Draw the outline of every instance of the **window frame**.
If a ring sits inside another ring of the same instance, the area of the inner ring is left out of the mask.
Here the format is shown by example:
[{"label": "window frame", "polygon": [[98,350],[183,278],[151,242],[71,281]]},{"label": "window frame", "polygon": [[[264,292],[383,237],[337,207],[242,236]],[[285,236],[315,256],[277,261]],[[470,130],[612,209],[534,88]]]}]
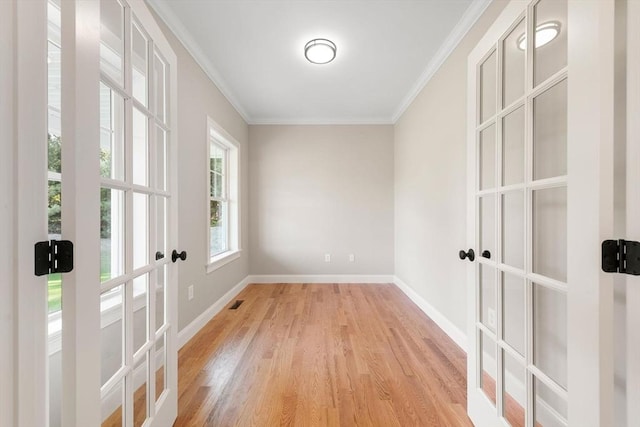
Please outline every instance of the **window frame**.
[{"label": "window frame", "polygon": [[[242,250],[241,245],[240,196],[240,144],[211,118],[207,117],[206,149],[207,153],[206,158],[206,219],[207,236],[206,243],[206,272],[210,273],[239,258]],[[211,211],[210,205],[213,200],[222,201],[226,206],[223,216],[226,220],[226,249],[222,252],[213,254],[211,248],[211,229],[210,225]],[[211,177],[212,171],[210,165],[212,143],[224,150],[224,165],[222,173],[223,179],[222,197],[213,197],[211,189]]]},{"label": "window frame", "polygon": [[[218,176],[221,182],[219,195],[212,194],[211,179],[209,182],[209,208],[211,208],[211,202],[217,202],[222,205],[221,211],[222,225],[224,232],[224,245],[222,250],[216,253],[212,253],[211,245],[209,251],[209,256],[210,260],[225,253],[230,249],[229,206],[229,160],[230,156],[229,153],[230,149],[216,138],[212,136],[209,143],[209,160],[211,163],[211,149],[214,145],[218,150],[222,152],[222,167],[219,173],[215,171],[215,168],[211,170],[211,165],[209,162],[209,179],[213,176]],[[211,235],[211,226],[208,231]],[[209,211],[209,220],[211,215]]]}]

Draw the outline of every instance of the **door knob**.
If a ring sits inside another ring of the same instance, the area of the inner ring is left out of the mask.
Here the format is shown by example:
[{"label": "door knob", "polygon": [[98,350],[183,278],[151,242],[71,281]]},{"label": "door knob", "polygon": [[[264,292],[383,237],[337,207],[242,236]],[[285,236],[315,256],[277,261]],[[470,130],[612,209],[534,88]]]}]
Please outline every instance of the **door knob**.
[{"label": "door knob", "polygon": [[464,250],[459,251],[459,256],[461,260],[465,260],[463,259],[467,258],[470,260],[468,261],[474,261],[475,257],[475,253],[473,249],[469,249],[466,253]]},{"label": "door knob", "polygon": [[183,260],[182,261],[186,260],[187,256],[186,250],[179,253],[174,249],[172,252],[172,262],[174,263],[179,259]]},{"label": "door knob", "polygon": [[491,258],[491,254],[489,250],[484,250],[481,255],[483,257],[489,259]]},{"label": "door knob", "polygon": [[158,260],[163,259],[165,255],[161,251],[157,251],[155,255],[155,259]]}]

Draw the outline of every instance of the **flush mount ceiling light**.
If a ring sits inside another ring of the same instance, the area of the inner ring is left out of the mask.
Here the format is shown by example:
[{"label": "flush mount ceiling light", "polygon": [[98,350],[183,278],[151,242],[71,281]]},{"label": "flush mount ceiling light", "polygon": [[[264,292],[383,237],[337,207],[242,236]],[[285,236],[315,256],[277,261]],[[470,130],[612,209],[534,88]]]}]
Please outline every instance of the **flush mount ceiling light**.
[{"label": "flush mount ceiling light", "polygon": [[[547,44],[553,40],[557,37],[560,31],[561,26],[559,22],[555,21],[550,21],[539,25],[536,29],[535,48],[541,47]],[[520,50],[525,50],[527,42],[526,39],[526,34],[522,34],[517,41],[517,45]]]},{"label": "flush mount ceiling light", "polygon": [[336,45],[328,39],[313,39],[306,44],[304,50],[306,59],[312,63],[317,64],[325,64],[330,62],[335,59],[336,53]]}]

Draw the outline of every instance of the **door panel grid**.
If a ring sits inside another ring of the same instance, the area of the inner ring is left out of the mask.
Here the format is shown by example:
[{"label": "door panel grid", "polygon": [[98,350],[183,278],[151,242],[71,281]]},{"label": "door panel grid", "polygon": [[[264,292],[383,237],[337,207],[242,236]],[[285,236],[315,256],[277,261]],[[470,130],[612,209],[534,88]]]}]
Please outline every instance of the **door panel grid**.
[{"label": "door panel grid", "polygon": [[[476,241],[480,243],[480,251],[490,250],[489,257],[480,256],[476,273],[478,301],[476,307],[477,377],[475,381],[502,420],[511,425],[566,425],[566,411],[553,409],[566,403],[566,329],[556,328],[548,321],[547,314],[566,320],[566,99],[555,95],[554,89],[566,90],[566,59],[548,67],[537,66],[532,53],[533,41],[525,41],[524,28],[528,28],[527,35],[534,34],[534,12],[544,6],[548,16],[550,8],[546,0],[529,5],[527,12],[520,16],[477,64],[477,97],[476,154]],[[539,75],[546,75],[533,88],[534,67]],[[489,82],[486,76],[495,70],[495,81]],[[544,61],[545,55],[535,55],[535,60]],[[527,44],[524,51],[518,50],[521,43]],[[558,353],[565,358],[557,363]],[[499,104],[493,109],[494,99]]]}]

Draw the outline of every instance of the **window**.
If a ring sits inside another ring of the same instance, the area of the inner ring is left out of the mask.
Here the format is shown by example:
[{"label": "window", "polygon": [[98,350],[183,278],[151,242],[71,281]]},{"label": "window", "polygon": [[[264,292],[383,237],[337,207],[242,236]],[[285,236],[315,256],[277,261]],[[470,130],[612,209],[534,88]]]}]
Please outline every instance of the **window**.
[{"label": "window", "polygon": [[208,255],[207,270],[210,272],[239,257],[240,250],[239,243],[239,199],[238,195],[239,183],[239,144],[211,119],[208,120],[207,193],[209,201],[207,205]]}]

